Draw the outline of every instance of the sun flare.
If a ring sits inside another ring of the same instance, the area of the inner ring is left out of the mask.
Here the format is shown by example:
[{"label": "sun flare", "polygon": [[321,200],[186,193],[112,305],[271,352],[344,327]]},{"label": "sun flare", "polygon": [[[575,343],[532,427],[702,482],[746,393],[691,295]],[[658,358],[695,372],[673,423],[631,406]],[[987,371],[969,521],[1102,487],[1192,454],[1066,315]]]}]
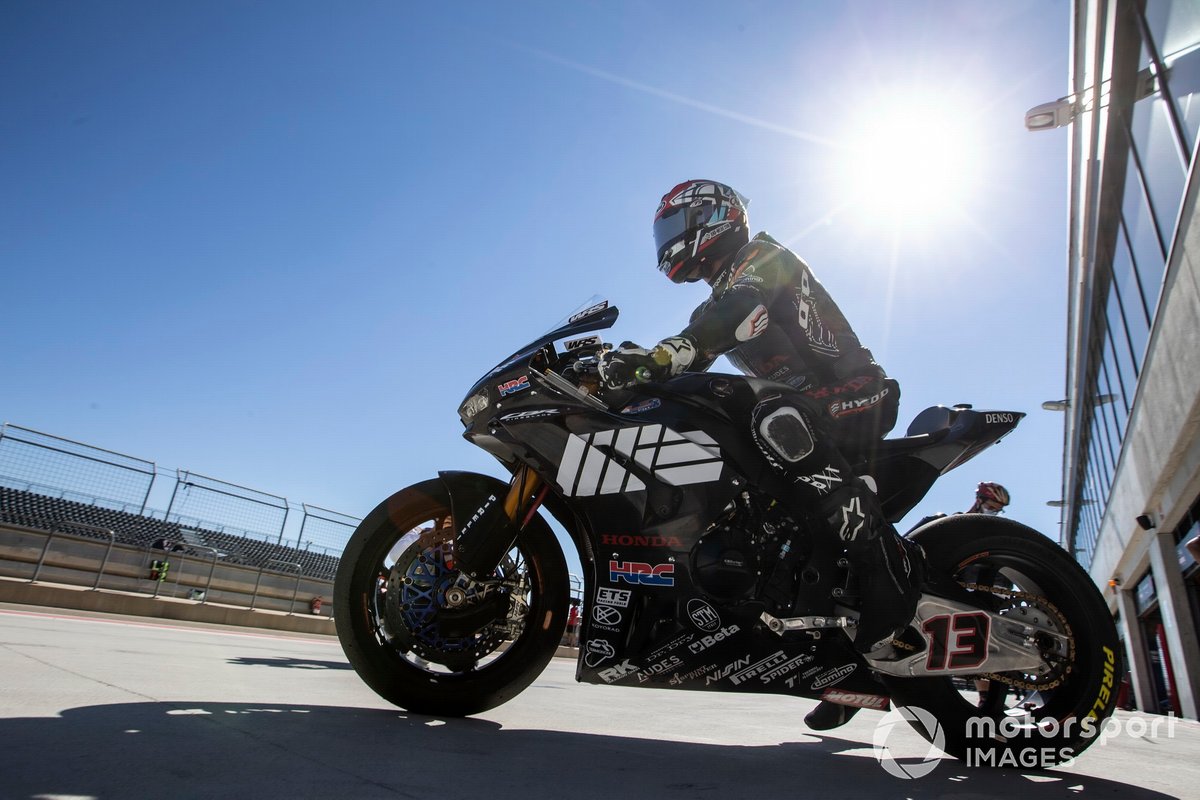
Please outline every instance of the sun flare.
[{"label": "sun flare", "polygon": [[839,206],[866,226],[880,228],[908,228],[946,221],[954,213],[961,212],[975,191],[982,155],[977,148],[978,136],[953,112],[961,108],[943,101],[939,103],[914,97],[873,105],[869,112],[859,118],[842,139],[844,146],[830,166]]}]

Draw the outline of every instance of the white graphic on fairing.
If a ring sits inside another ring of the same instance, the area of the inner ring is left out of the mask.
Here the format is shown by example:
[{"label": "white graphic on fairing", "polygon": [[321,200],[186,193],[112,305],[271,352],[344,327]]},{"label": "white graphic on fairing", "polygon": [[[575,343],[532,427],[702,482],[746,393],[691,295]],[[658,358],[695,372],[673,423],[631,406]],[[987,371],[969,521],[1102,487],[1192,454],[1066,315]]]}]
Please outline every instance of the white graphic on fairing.
[{"label": "white graphic on fairing", "polygon": [[556,480],[567,496],[589,496],[638,491],[646,488],[644,482],[607,454],[601,448],[609,449],[625,459],[629,459],[661,481],[676,486],[717,481],[724,466],[714,440],[702,431],[678,432],[658,424],[601,431],[585,435],[570,435],[565,447]]}]

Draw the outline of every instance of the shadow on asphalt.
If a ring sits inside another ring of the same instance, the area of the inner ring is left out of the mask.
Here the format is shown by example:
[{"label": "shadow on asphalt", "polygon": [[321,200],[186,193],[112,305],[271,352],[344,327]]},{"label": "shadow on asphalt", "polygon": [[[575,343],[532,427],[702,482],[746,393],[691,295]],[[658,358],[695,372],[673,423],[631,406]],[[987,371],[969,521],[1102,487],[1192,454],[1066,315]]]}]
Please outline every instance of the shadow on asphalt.
[{"label": "shadow on asphalt", "polygon": [[288,668],[309,669],[354,670],[350,664],[344,661],[315,660],[286,657],[264,657],[260,658],[246,657],[229,658],[227,663],[242,666],[262,666]]},{"label": "shadow on asphalt", "polygon": [[911,798],[1018,797],[1025,800],[1103,796],[1147,800],[1169,797],[1140,787],[1075,774],[1068,770],[1033,773],[1010,770],[974,770],[948,759],[923,779],[902,780],[886,774],[862,744],[824,735],[812,741],[771,746],[729,746],[543,730],[505,729],[492,721],[411,716],[402,711],[294,705],[171,702],[75,707],[54,718],[13,718],[0,720],[0,795],[3,799],[54,796],[97,798],[480,798],[713,798]]}]

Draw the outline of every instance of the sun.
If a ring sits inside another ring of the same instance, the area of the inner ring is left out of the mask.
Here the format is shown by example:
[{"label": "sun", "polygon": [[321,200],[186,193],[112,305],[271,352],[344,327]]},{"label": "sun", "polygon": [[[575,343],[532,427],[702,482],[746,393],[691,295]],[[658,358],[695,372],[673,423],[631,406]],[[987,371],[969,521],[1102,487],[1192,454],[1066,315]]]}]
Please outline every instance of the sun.
[{"label": "sun", "polygon": [[866,227],[892,229],[914,229],[947,222],[953,216],[961,213],[978,188],[979,170],[983,157],[978,144],[979,137],[961,111],[962,105],[911,94],[904,97],[893,96],[882,102],[868,103],[844,133],[834,157],[830,160],[832,185],[837,207]]}]

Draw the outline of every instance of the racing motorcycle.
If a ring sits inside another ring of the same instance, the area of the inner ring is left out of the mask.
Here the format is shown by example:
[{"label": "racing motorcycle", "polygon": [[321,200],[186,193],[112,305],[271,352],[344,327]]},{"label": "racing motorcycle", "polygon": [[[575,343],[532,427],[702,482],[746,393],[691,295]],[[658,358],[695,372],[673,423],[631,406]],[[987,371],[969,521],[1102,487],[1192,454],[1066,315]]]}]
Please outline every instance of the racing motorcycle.
[{"label": "racing motorcycle", "polygon": [[[602,300],[576,313],[493,368],[469,390],[458,410],[466,439],[497,458],[509,479],[452,470],[396,492],[365,517],[343,552],[335,584],[336,628],[347,657],[362,679],[384,699],[415,713],[449,716],[471,715],[504,703],[530,685],[557,652],[571,605],[570,577],[558,538],[543,515],[553,515],[577,550],[584,573],[576,679],[585,683],[707,691],[776,693],[883,711],[893,706],[927,712],[904,717],[950,755],[998,765],[1034,747],[1042,767],[1069,760],[1089,745],[1115,704],[1114,681],[1121,673],[1117,632],[1099,592],[1083,569],[1047,537],[1010,519],[969,513],[936,519],[908,533],[927,553],[929,567],[912,623],[884,653],[863,657],[852,646],[858,613],[857,580],[837,542],[811,510],[795,503],[787,478],[748,436],[749,413],[759,398],[791,390],[765,379],[697,372],[620,391],[602,389],[596,364],[605,346],[597,332],[615,324],[619,310]],[[904,437],[880,440],[846,455],[855,472],[877,493],[888,520],[898,523],[942,476],[1012,432],[1024,413],[932,406],[915,417]],[[986,690],[975,690],[972,679],[987,679]]]}]

